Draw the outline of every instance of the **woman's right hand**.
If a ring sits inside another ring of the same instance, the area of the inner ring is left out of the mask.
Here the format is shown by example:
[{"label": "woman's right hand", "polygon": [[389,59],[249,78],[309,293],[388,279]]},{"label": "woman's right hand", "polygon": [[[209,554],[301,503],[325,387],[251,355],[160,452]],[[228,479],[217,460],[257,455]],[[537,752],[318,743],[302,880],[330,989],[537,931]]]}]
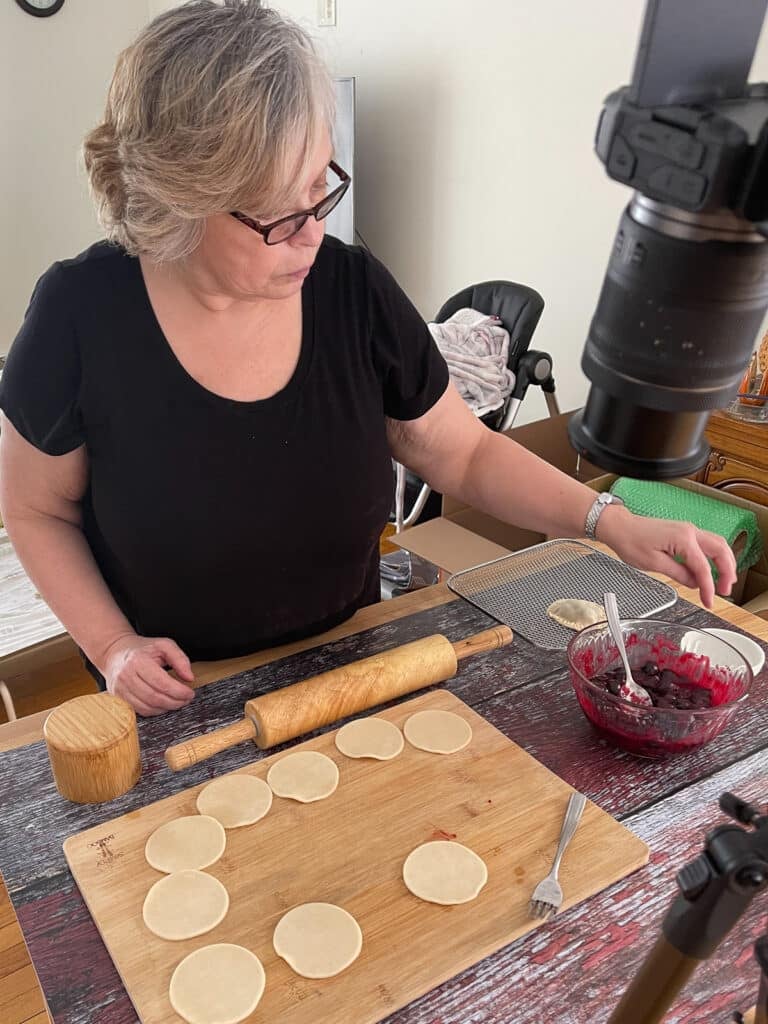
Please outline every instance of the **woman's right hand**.
[{"label": "woman's right hand", "polygon": [[172,677],[165,667],[173,669],[181,679],[195,682],[189,659],[173,640],[166,638],[149,638],[133,634],[115,640],[107,650],[102,671],[106,680],[107,690],[125,700],[142,716],[151,716],[186,706],[194,698],[194,689]]}]

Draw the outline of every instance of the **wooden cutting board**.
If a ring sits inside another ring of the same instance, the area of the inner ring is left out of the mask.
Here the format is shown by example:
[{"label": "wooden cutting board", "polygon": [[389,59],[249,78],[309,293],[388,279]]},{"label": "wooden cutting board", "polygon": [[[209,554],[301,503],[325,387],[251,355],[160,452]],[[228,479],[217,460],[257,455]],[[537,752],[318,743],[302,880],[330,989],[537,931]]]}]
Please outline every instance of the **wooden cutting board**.
[{"label": "wooden cutting board", "polygon": [[[227,847],[222,858],[208,869],[230,892],[230,910],[222,923],[206,935],[179,943],[161,940],[145,929],[141,912],[146,891],[161,875],[144,861],[144,843],[155,827],[178,816],[194,813],[198,786],[68,838],[63,846],[70,867],[143,1024],[180,1024],[168,1000],[168,984],[175,966],[191,951],[209,943],[230,942],[248,947],[263,961],[267,979],[265,995],[249,1022],[372,1024],[540,924],[527,917],[527,905],[535,884],[549,871],[571,789],[451,693],[437,690],[377,714],[401,726],[412,712],[432,707],[453,711],[470,722],[474,735],[468,747],[453,755],[432,755],[409,746],[391,762],[347,759],[335,748],[333,731],[294,748],[319,750],[332,757],[340,769],[339,787],[329,799],[305,805],[276,797],[268,815],[255,825],[227,831]],[[271,937],[279,917],[294,905],[312,900],[339,904],[355,916],[364,934],[363,950],[357,961],[337,977],[321,981],[299,978],[273,951]],[[587,803],[582,821],[560,868],[566,908],[592,895],[648,862],[647,846],[594,804]],[[485,859],[489,881],[474,902],[453,906],[429,905],[410,894],[402,880],[402,865],[409,852],[422,842],[454,837]],[[263,778],[279,754],[255,762],[244,771]]]}]

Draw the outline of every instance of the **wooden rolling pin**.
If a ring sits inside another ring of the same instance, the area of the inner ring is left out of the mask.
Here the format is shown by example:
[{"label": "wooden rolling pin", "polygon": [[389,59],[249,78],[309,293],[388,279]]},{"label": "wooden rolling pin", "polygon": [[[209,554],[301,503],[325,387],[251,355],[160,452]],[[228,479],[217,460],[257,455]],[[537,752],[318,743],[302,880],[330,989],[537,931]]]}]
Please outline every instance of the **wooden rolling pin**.
[{"label": "wooden rolling pin", "polygon": [[189,767],[239,743],[252,740],[261,748],[271,747],[353,714],[450,678],[457,672],[457,662],[473,654],[487,652],[508,645],[514,635],[509,627],[500,625],[454,644],[442,635],[433,635],[340,667],[247,701],[244,710],[245,717],[236,723],[170,747],[165,752],[166,763],[174,772]]}]

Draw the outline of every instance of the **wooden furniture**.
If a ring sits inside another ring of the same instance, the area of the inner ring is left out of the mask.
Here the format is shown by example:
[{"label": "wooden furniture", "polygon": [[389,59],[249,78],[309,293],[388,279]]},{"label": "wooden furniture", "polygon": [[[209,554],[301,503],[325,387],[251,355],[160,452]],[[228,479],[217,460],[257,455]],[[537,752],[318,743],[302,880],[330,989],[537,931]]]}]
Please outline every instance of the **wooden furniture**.
[{"label": "wooden furniture", "polygon": [[695,478],[701,482],[715,488],[764,505],[768,505],[768,423],[752,423],[739,420],[720,410],[711,415],[706,433],[712,448],[707,464]]},{"label": "wooden furniture", "polygon": [[[579,711],[559,653],[537,650],[517,637],[511,648],[468,661],[447,687],[562,779],[580,790],[651,846],[651,865],[424,996],[412,1015],[407,1008],[388,1019],[394,1024],[425,1020],[494,1022],[503,1019],[523,1024],[560,1019],[579,1024],[605,1019],[630,975],[656,937],[656,929],[673,893],[675,871],[699,853],[705,831],[720,821],[716,800],[725,788],[760,804],[768,791],[768,671],[759,677],[740,721],[700,753],[659,763],[629,758],[602,744]],[[445,586],[437,586],[367,609],[328,635],[219,665],[195,666],[202,690],[189,710],[211,727],[232,719],[247,697],[379,650],[439,631],[454,641],[492,625],[483,614],[454,598]],[[114,967],[65,867],[54,867],[43,857],[33,870],[29,856],[17,876],[8,878],[25,934],[58,1022],[92,1024],[108,1015],[111,1024],[134,1024],[135,1018]],[[701,967],[677,1004],[681,1021],[725,1020],[733,1009],[747,1009],[754,1001],[758,977],[749,949],[765,926],[765,897],[760,897],[712,961]],[[6,904],[0,903],[0,1019],[5,1024],[44,1024],[42,996],[34,1003],[33,970]],[[32,770],[45,751],[23,745],[41,740],[42,714],[0,728],[0,750],[17,750],[8,766],[26,769],[3,774],[3,785],[9,784],[5,808],[23,815],[29,796],[47,777]],[[191,783],[163,768],[162,751],[177,735],[176,715],[142,721],[142,754],[157,799]],[[768,642],[768,624],[716,598],[715,611],[729,623]],[[259,754],[251,744],[220,755],[209,767],[217,774],[252,762]],[[712,622],[708,614],[681,603],[671,613],[693,624]],[[243,681],[204,685],[254,665],[262,667]],[[62,837],[77,831],[71,805],[66,806],[68,821],[57,824]],[[106,806],[90,824],[115,817]],[[531,886],[527,871],[522,881],[515,875],[509,884]],[[195,782],[204,781],[208,765],[199,765]],[[18,818],[18,833],[22,835],[27,821]],[[678,587],[688,601],[697,596]]]},{"label": "wooden furniture", "polygon": [[[158,1024],[179,1024],[168,1000],[168,980],[179,961],[204,943],[230,942],[254,951],[263,963],[268,985],[253,1022],[373,1024],[480,960],[542,924],[528,915],[529,887],[516,880],[533,877],[542,858],[554,854],[571,789],[450,692],[438,689],[376,713],[401,728],[410,714],[433,709],[456,713],[472,727],[471,744],[447,757],[416,749],[407,743],[399,755],[386,763],[344,758],[335,747],[335,730],[310,740],[293,749],[320,751],[338,764],[340,783],[332,796],[307,806],[276,797],[267,816],[253,827],[227,829],[224,856],[205,870],[226,886],[231,901],[225,919],[206,937],[168,943],[143,928],[140,911],[148,889],[162,876],[145,862],[144,845],[152,831],[174,818],[196,813],[196,799],[204,783],[83,832],[65,841],[65,854],[142,1021]],[[272,933],[286,909],[308,900],[338,904],[354,916],[364,933],[360,960],[329,983],[300,978],[273,952]],[[581,902],[644,865],[649,857],[645,843],[590,802],[563,863],[561,879],[567,906]],[[474,901],[447,915],[444,907],[417,902],[402,883],[403,861],[417,846],[452,836],[483,858],[489,879]],[[241,770],[261,780],[284,753],[275,753]],[[110,856],[106,861],[99,848],[108,835]],[[407,949],[409,969],[403,971],[403,949]]]}]

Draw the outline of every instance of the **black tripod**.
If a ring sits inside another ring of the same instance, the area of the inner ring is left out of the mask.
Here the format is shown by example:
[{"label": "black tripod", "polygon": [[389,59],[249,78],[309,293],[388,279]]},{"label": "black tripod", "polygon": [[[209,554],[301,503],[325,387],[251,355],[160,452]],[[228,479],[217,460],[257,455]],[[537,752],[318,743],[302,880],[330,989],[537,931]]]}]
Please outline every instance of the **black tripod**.
[{"label": "black tripod", "polygon": [[[768,816],[730,793],[724,793],[719,800],[720,809],[739,824],[719,826],[707,836],[703,852],[678,872],[677,881],[680,891],[663,921],[661,935],[649,953],[607,1024],[655,1024],[660,1021],[698,965],[709,958],[747,909],[755,895],[768,886]],[[756,943],[756,954],[762,973],[755,1024],[768,1024],[768,939],[768,935]]]}]

